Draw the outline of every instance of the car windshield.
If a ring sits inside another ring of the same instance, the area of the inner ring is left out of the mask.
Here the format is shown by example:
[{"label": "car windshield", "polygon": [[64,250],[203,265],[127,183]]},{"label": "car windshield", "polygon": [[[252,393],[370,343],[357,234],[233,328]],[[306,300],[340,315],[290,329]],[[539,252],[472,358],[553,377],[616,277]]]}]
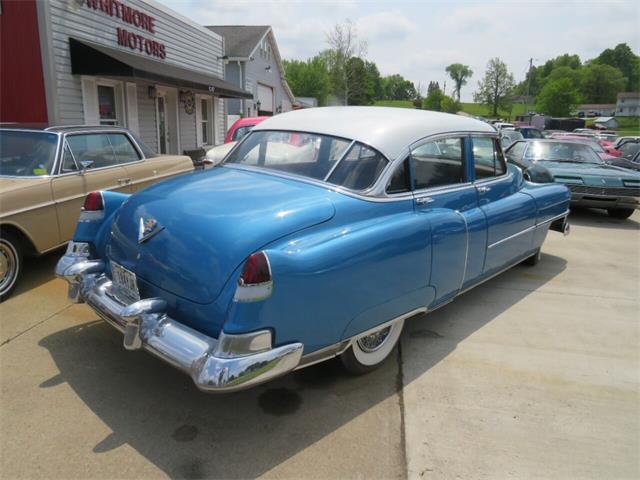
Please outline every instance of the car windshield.
[{"label": "car windshield", "polygon": [[355,190],[363,190],[372,186],[387,163],[385,157],[367,146],[344,139],[319,134],[277,131],[254,131],[226,158],[224,165],[237,164],[251,166],[310,178],[323,181]]},{"label": "car windshield", "polygon": [[6,130],[0,130],[0,176],[12,176],[29,177],[46,175],[50,174],[53,167],[58,141],[58,136],[52,133],[32,131]]},{"label": "car windshield", "polygon": [[529,146],[524,156],[525,160],[536,161],[540,160],[579,163],[603,163],[599,157],[590,146],[573,142],[544,142],[534,141]]},{"label": "car windshield", "polygon": [[525,128],[521,130],[520,131],[520,132],[524,138],[526,138],[531,139],[531,138],[535,139],[544,138],[544,137],[540,131],[534,128]]}]

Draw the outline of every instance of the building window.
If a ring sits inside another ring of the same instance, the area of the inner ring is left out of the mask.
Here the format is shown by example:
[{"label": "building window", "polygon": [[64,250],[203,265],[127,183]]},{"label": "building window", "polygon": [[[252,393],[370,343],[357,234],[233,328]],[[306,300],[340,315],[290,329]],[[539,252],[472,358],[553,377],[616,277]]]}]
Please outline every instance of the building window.
[{"label": "building window", "polygon": [[202,138],[202,144],[209,144],[209,134],[208,103],[207,99],[202,99],[201,102],[201,126],[200,126]]},{"label": "building window", "polygon": [[198,146],[209,145],[215,144],[215,140],[213,132],[214,128],[213,105],[212,98],[208,96],[198,96],[196,104],[197,109],[196,113],[197,129],[197,140]]},{"label": "building window", "polygon": [[99,117],[99,121],[100,125],[112,125],[110,126],[118,125],[116,95],[114,86],[98,85],[98,95]]}]

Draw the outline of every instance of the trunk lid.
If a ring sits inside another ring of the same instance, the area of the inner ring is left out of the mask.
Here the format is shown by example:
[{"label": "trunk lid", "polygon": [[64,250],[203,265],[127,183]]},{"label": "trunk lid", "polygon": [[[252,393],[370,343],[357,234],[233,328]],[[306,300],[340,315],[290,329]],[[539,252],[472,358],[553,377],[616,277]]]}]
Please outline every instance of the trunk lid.
[{"label": "trunk lid", "polygon": [[[206,304],[214,301],[233,272],[252,253],[269,243],[291,233],[327,221],[333,217],[335,210],[325,188],[260,172],[240,170],[232,167],[223,167],[175,178],[158,184],[130,197],[122,206],[113,223],[111,237],[107,246],[107,257],[133,272],[139,277],[171,293],[197,303]],[[141,218],[143,222],[157,222],[155,233],[142,242],[138,241]]]}]

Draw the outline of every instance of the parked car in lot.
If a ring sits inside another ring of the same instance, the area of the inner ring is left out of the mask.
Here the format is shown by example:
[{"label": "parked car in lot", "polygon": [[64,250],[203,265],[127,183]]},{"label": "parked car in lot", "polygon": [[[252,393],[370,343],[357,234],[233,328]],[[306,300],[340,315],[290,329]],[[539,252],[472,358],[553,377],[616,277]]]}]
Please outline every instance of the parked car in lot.
[{"label": "parked car in lot", "polygon": [[524,165],[533,164],[540,164],[551,170],[555,182],[566,184],[571,191],[571,204],[606,209],[610,216],[623,219],[632,215],[635,209],[640,208],[640,174],[631,170],[610,165],[602,161],[590,146],[577,141],[553,140],[546,139],[526,142],[516,142],[507,150],[506,155]]},{"label": "parked car in lot", "polygon": [[241,118],[235,121],[229,129],[226,135],[225,139],[225,143],[235,142],[239,141],[251,131],[255,125],[256,125],[271,117],[265,116],[259,116],[257,117],[251,117]]},{"label": "parked car in lot", "polygon": [[500,142],[503,149],[505,149],[513,143],[518,140],[522,140],[524,138],[522,134],[518,132],[513,129],[502,129],[500,132]]},{"label": "parked car in lot", "polygon": [[131,193],[165,178],[193,170],[193,163],[188,156],[158,156],[133,134],[124,128],[110,127],[76,127],[27,128],[0,128],[0,301],[7,298],[19,279],[25,255],[40,255],[63,245],[72,237],[85,196],[91,191],[99,189]]},{"label": "parked car in lot", "polygon": [[544,138],[542,131],[535,127],[531,126],[516,126],[515,129],[518,132],[522,134],[523,138],[528,139]]},{"label": "parked car in lot", "polygon": [[89,193],[69,251],[56,266],[57,274],[68,281],[70,299],[87,303],[105,320],[124,333],[124,348],[147,350],[188,373],[202,391],[223,392],[245,388],[305,366],[338,356],[349,371],[361,374],[381,364],[392,352],[407,318],[438,308],[463,292],[522,261],[536,264],[548,229],[568,232],[569,189],[559,184],[538,185],[524,181],[520,168],[505,163],[495,129],[480,120],[434,112],[376,107],[311,108],[282,114],[258,124],[226,157],[222,165],[160,184],[130,196],[113,192]]}]

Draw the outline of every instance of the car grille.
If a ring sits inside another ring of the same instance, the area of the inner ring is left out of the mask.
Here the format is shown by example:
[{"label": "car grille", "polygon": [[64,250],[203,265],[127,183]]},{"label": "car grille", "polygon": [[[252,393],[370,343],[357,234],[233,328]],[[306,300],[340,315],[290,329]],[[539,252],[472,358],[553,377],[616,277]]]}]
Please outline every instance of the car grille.
[{"label": "car grille", "polygon": [[636,197],[640,196],[640,188],[636,187],[600,187],[580,185],[573,185],[569,184],[568,186],[572,193],[576,193],[605,196],[631,196]]}]

